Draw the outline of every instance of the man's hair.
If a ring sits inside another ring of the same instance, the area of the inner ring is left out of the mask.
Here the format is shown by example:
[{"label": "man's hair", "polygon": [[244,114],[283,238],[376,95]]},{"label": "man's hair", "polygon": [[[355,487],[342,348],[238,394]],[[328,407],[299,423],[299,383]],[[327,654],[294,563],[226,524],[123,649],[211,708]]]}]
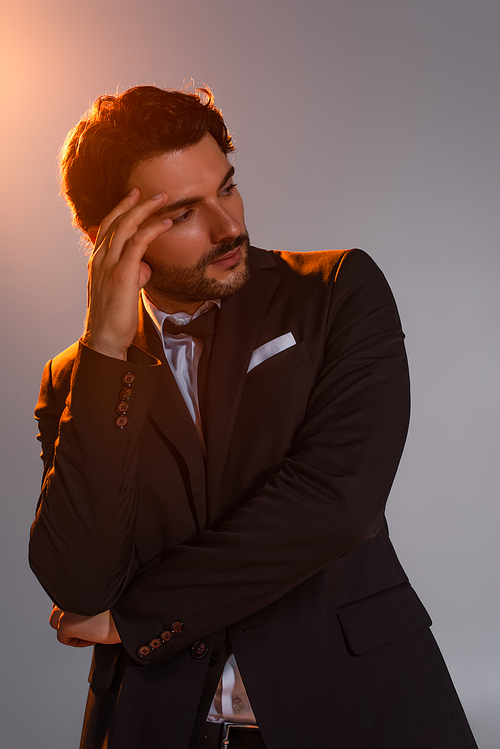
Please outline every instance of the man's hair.
[{"label": "man's hair", "polygon": [[98,225],[126,194],[131,173],[139,163],[165,153],[195,145],[207,134],[211,134],[224,154],[235,149],[220,111],[215,107],[212,92],[208,89],[196,89],[195,93],[165,90],[152,86],[137,86],[117,96],[106,95],[99,97],[77,125],[69,133],[61,149],[61,192],[72,210],[74,225],[84,230],[91,226]]}]

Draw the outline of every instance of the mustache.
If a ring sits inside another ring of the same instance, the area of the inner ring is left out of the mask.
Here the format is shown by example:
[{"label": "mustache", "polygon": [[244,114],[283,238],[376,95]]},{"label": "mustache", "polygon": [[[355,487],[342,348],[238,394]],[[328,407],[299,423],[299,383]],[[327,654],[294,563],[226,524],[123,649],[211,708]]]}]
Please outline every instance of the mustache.
[{"label": "mustache", "polygon": [[243,233],[233,240],[228,240],[220,243],[210,250],[203,258],[202,265],[204,266],[208,265],[234,250],[238,247],[249,243],[249,239],[248,234]]}]

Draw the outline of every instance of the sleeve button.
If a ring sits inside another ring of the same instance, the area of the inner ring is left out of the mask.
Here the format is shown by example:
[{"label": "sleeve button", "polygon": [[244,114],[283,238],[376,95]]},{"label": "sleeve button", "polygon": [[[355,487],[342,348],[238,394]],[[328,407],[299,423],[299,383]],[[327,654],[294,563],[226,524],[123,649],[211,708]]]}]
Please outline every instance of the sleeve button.
[{"label": "sleeve button", "polygon": [[128,400],[132,394],[132,388],[130,387],[125,387],[120,391],[119,396],[121,400]]},{"label": "sleeve button", "polygon": [[149,642],[149,646],[153,651],[161,648],[163,644],[161,639],[159,638],[154,638]]},{"label": "sleeve button", "polygon": [[115,426],[120,429],[123,429],[128,423],[128,419],[126,416],[122,415],[123,416],[118,416],[114,421]]},{"label": "sleeve button", "polygon": [[203,640],[197,640],[190,648],[190,653],[192,657],[196,659],[200,659],[204,657],[208,652],[208,644]]},{"label": "sleeve button", "polygon": [[121,415],[126,413],[129,409],[130,408],[130,404],[126,401],[121,401],[117,404],[116,409],[117,413]]},{"label": "sleeve button", "polygon": [[175,621],[170,624],[170,627],[171,631],[175,634],[180,634],[183,630],[184,625],[183,622],[179,621]]},{"label": "sleeve button", "polygon": [[135,375],[131,372],[127,372],[122,376],[121,381],[124,386],[128,386],[133,384],[135,380]]},{"label": "sleeve button", "polygon": [[151,652],[151,650],[149,646],[148,645],[144,645],[139,648],[138,647],[137,653],[140,658],[145,658],[149,656]]},{"label": "sleeve button", "polygon": [[160,639],[165,643],[166,643],[170,642],[173,638],[173,634],[170,630],[166,630],[160,634]]}]

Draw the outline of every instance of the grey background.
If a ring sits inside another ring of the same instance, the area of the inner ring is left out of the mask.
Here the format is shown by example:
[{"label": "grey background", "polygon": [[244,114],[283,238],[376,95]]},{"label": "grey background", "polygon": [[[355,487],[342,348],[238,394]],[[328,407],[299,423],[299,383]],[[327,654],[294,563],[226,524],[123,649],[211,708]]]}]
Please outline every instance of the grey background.
[{"label": "grey background", "polygon": [[237,180],[246,204],[247,222],[253,242],[269,248],[304,249],[363,246],[383,268],[396,295],[406,332],[413,387],[413,415],[409,439],[387,510],[393,539],[411,579],[431,613],[437,637],[482,749],[494,749],[500,745],[499,599],[498,590],[498,315],[498,94],[500,5],[497,0],[215,0],[88,2],[79,6],[60,0],[21,2],[3,11],[1,48],[1,186],[2,470],[2,620],[1,739],[9,749],[69,749],[78,745],[90,652],[61,647],[46,623],[51,604],[26,566],[26,542],[38,492],[40,468],[32,411],[44,362],[80,336],[84,316],[86,260],[57,189],[55,156],[65,134],[96,96],[141,83],[180,88],[190,80],[211,85],[237,140]]}]

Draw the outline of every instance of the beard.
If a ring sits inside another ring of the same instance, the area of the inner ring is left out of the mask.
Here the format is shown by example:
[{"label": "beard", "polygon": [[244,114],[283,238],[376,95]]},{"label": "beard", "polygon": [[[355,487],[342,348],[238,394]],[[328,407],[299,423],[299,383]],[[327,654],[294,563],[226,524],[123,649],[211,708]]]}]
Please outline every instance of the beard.
[{"label": "beard", "polygon": [[[179,303],[188,304],[210,300],[221,299],[231,295],[243,287],[248,280],[250,274],[248,260],[249,236],[245,232],[235,239],[220,243],[203,255],[197,263],[190,266],[182,266],[177,264],[161,263],[151,260],[146,256],[142,259],[151,267],[152,273],[150,280],[145,286],[145,290],[153,296],[162,298]],[[241,258],[234,267],[228,269],[229,274],[226,280],[222,281],[209,277],[207,273],[209,265],[238,247],[241,251]]]}]

